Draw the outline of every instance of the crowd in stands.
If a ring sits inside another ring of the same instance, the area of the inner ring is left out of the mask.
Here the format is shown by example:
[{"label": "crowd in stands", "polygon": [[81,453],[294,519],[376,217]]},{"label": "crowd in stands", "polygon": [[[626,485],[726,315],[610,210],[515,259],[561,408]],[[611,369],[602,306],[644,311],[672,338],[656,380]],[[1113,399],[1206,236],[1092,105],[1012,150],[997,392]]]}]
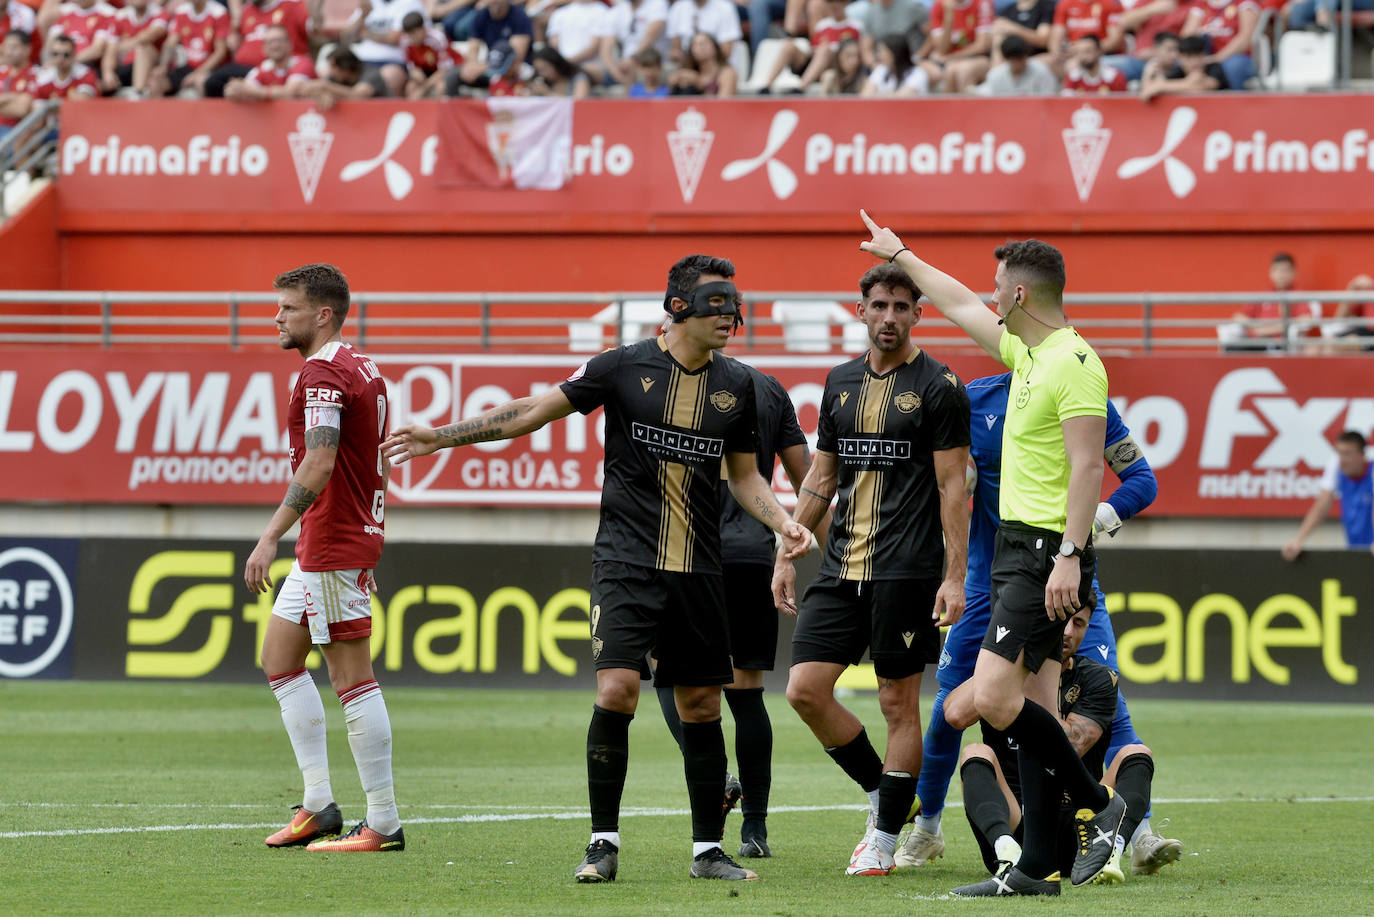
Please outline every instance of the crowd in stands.
[{"label": "crowd in stands", "polygon": [[[619,95],[638,97],[782,92],[827,95],[910,96],[943,93],[998,95],[1092,94],[1135,91],[1145,101],[1164,93],[1244,89],[1255,72],[1250,50],[1266,7],[1290,27],[1329,28],[1337,0],[995,0],[693,0],[262,0],[0,0],[0,129],[21,117],[36,101],[50,98],[200,96],[238,99],[309,98],[326,107],[341,99],[393,96],[415,98],[474,94]],[[1374,9],[1374,0],[1353,0],[1355,9]]]}]

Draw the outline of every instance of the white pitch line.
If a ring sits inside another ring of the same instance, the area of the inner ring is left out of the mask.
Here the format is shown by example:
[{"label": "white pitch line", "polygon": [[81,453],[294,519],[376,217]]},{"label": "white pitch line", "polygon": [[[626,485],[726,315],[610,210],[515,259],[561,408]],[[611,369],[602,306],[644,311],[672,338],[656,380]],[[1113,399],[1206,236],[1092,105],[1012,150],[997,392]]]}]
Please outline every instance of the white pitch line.
[{"label": "white pitch line", "polygon": [[[140,826],[122,826],[90,828],[0,832],[0,839],[13,839],[37,837],[59,837],[211,830],[244,830],[277,827],[280,821],[270,822]],[[590,817],[586,811],[566,810],[500,813],[490,812],[450,817],[406,817],[406,824],[458,824],[491,823],[539,820],[582,820]],[[1353,797],[1215,798],[1163,798],[1152,800],[1153,805],[1186,804],[1276,803],[1335,803],[1374,802],[1374,796]],[[864,811],[866,807],[856,805],[770,806],[770,814],[836,811]],[[691,810],[670,808],[628,807],[620,812],[623,817],[662,816],[686,816]],[[429,806],[402,806],[404,810],[439,807]],[[953,802],[948,807],[961,807],[961,803]]]}]

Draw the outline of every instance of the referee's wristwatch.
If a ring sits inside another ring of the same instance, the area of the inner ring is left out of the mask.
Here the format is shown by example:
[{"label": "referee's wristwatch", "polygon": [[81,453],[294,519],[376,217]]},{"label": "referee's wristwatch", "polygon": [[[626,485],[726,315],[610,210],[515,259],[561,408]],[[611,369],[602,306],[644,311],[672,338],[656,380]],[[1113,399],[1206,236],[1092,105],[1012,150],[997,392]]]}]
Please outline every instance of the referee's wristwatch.
[{"label": "referee's wristwatch", "polygon": [[1067,538],[1062,541],[1058,551],[1059,555],[1066,558],[1072,556],[1078,557],[1081,561],[1084,555],[1083,549]]}]

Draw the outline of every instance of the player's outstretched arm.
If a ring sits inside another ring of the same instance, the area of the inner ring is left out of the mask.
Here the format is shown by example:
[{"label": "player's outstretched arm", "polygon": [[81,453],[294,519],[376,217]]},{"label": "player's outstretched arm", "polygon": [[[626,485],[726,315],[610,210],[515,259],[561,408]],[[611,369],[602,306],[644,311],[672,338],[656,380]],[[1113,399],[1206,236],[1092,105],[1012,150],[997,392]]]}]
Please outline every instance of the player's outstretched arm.
[{"label": "player's outstretched arm", "polygon": [[274,587],[268,572],[276,556],[278,541],[300,518],[318,497],[331,477],[337,457],[340,431],[337,427],[322,425],[305,430],[305,455],[295,473],[281,504],[277,508],[245,565],[245,582],[250,591],[261,594]]},{"label": "player's outstretched arm", "polygon": [[802,556],[809,550],[812,538],[811,531],[791,518],[779,503],[771,487],[758,472],[756,456],[752,453],[730,452],[725,457],[729,486],[732,494],[744,509],[757,519],[782,536],[784,548],[788,557]]},{"label": "player's outstretched arm", "polygon": [[980,297],[955,278],[924,262],[908,249],[893,231],[886,227],[879,227],[864,210],[859,213],[873,238],[859,245],[862,250],[902,267],[931,302],[943,315],[967,333],[981,348],[1000,361],[999,343],[1003,330]]},{"label": "player's outstretched arm", "polygon": [[933,615],[938,626],[954,625],[961,617],[965,609],[964,582],[967,572],[968,538],[970,510],[966,487],[966,478],[969,455],[969,447],[958,447],[933,452],[933,461],[940,498],[940,515],[945,547],[946,566],[943,581],[937,592]]},{"label": "player's outstretched arm", "polygon": [[431,454],[441,449],[463,446],[488,441],[512,439],[532,433],[549,423],[567,416],[575,410],[561,388],[555,387],[539,395],[518,399],[496,407],[478,416],[434,429],[421,425],[408,425],[393,431],[382,444],[383,455],[395,464],[402,464],[414,457]]}]

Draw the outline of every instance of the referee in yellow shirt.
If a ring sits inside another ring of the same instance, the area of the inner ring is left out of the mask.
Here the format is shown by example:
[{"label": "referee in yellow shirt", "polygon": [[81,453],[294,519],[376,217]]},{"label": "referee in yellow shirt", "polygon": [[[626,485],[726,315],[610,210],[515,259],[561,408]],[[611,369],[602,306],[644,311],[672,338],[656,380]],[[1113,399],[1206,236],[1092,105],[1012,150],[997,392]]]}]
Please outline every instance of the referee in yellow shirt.
[{"label": "referee in yellow shirt", "polygon": [[1057,811],[1062,791],[1075,800],[1079,849],[1071,874],[1074,886],[1089,882],[1106,865],[1126,807],[1123,801],[1089,775],[1054,714],[1065,621],[1080,607],[1091,604],[1095,557],[1090,538],[1101,486],[1108,378],[1099,357],[1068,323],[1061,304],[1066,277],[1062,253],[1038,239],[1008,243],[996,249],[995,316],[978,296],[956,279],[917,258],[893,232],[860,213],[872,236],[860,249],[903,267],[939,311],[1013,371],[1003,445],[1000,516],[991,581],[992,616],[973,674],[976,704],[981,717],[1016,740],[1025,801],[1023,853],[1018,863],[1000,876],[953,890],[960,896],[1059,895],[1061,885],[1054,852]]}]

